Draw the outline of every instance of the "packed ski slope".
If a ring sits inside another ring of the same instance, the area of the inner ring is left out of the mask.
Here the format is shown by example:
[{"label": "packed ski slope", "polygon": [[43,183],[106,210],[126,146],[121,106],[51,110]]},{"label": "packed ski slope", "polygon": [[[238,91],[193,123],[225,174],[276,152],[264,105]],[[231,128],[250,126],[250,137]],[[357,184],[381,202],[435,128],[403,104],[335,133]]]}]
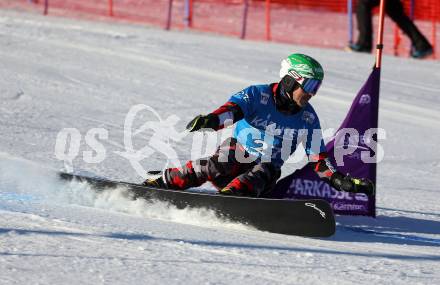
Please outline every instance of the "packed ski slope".
[{"label": "packed ski slope", "polygon": [[[225,37],[187,32],[168,32],[143,26],[90,22],[28,14],[12,11],[0,11],[0,284],[320,284],[440,284],[440,151],[438,147],[440,134],[440,62],[384,57],[381,89],[380,126],[386,130],[386,139],[381,142],[385,152],[384,160],[378,165],[378,219],[359,217],[337,217],[337,234],[326,240],[271,234],[219,220],[208,211],[182,211],[164,205],[125,200],[117,190],[98,197],[86,184],[63,184],[55,178],[54,172],[71,166],[77,172],[138,183],[142,179],[125,155],[124,124],[130,108],[142,103],[155,109],[135,116],[134,124],[137,128],[147,121],[177,117],[176,131],[182,132],[187,121],[199,113],[207,113],[226,101],[231,94],[251,84],[277,81],[280,59],[293,52],[307,53],[318,59],[327,71],[321,92],[311,101],[319,115],[324,129],[337,128],[344,118],[353,98],[367,77],[374,60],[372,56],[296,46],[245,41]],[[78,155],[67,165],[56,156],[58,134],[65,127],[79,130],[81,140]],[[98,139],[106,153],[96,164],[85,161],[97,154],[85,138],[88,131],[97,127],[108,131]],[[182,162],[190,157],[194,135],[186,135],[172,144]],[[166,157],[159,153],[153,153],[140,163],[146,169],[163,168]],[[147,146],[152,133],[148,130],[133,138],[134,150]],[[283,176],[297,168],[300,162],[285,165]]]}]

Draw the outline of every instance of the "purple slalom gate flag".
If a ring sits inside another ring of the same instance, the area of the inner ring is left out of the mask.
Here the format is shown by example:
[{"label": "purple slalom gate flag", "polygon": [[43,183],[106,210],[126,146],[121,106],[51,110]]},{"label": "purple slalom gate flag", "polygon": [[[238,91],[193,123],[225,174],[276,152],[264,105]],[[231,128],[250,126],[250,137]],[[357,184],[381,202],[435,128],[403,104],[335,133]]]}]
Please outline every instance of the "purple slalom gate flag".
[{"label": "purple slalom gate flag", "polygon": [[[368,79],[358,93],[353,102],[348,114],[334,137],[326,146],[327,151],[330,159],[340,172],[359,178],[368,178],[376,184],[376,163],[378,116],[379,90],[380,84],[380,68],[374,68]],[[332,206],[335,213],[349,215],[363,215],[376,217],[375,196],[368,197],[366,194],[341,192],[334,189],[319,177],[308,163],[301,169],[297,170],[288,176],[280,180],[272,194],[273,197],[291,199],[320,198],[327,200]]]}]

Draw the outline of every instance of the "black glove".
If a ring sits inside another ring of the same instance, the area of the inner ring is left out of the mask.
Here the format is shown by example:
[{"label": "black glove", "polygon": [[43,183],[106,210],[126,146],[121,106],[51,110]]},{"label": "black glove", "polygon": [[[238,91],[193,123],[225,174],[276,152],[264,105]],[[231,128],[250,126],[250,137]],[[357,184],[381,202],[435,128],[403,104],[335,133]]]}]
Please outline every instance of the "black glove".
[{"label": "black glove", "polygon": [[330,179],[331,183],[334,188],[340,191],[355,193],[364,193],[368,195],[375,195],[375,187],[372,181],[368,179],[362,178],[353,178],[348,175],[346,176],[339,172],[334,172]]},{"label": "black glove", "polygon": [[209,114],[207,115],[199,115],[192,120],[187,124],[186,129],[190,132],[199,131],[197,130],[204,129],[212,129],[217,130],[219,127],[219,119],[217,115],[213,114]]}]

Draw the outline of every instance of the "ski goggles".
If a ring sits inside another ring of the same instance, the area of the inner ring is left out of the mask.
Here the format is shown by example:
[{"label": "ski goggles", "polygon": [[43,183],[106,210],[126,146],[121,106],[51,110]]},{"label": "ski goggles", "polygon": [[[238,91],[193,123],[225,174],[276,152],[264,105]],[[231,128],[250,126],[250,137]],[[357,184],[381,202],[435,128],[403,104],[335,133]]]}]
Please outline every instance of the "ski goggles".
[{"label": "ski goggles", "polygon": [[299,82],[300,84],[302,89],[307,93],[313,96],[316,95],[316,94],[320,87],[322,83],[322,81],[317,79],[311,78],[304,78]]}]

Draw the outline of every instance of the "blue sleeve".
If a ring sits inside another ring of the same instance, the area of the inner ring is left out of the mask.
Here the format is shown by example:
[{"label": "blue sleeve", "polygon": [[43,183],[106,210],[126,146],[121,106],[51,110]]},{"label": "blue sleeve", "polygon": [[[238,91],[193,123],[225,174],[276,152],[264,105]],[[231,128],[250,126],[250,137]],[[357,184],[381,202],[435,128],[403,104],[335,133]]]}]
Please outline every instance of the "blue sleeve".
[{"label": "blue sleeve", "polygon": [[326,148],[324,143],[323,136],[320,124],[318,117],[314,114],[316,117],[314,120],[313,124],[308,128],[307,139],[305,146],[305,151],[308,156],[318,155],[323,152],[326,152]]},{"label": "blue sleeve", "polygon": [[255,104],[254,103],[256,99],[256,95],[254,94],[252,86],[248,87],[241,91],[231,96],[231,97],[228,102],[232,102],[238,105],[241,109],[243,113],[244,117],[248,117],[250,114],[254,113],[255,108]]}]

